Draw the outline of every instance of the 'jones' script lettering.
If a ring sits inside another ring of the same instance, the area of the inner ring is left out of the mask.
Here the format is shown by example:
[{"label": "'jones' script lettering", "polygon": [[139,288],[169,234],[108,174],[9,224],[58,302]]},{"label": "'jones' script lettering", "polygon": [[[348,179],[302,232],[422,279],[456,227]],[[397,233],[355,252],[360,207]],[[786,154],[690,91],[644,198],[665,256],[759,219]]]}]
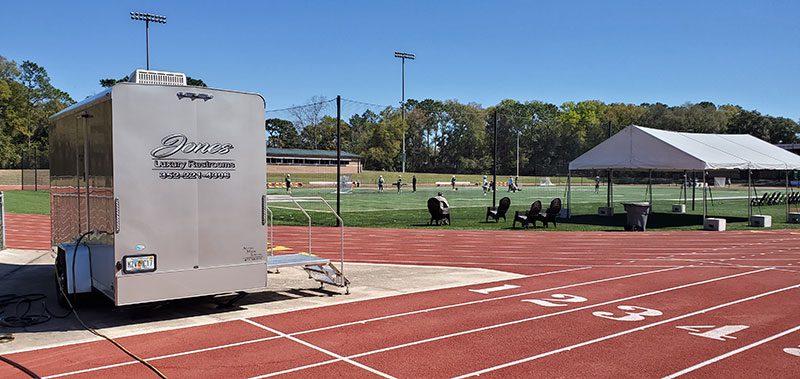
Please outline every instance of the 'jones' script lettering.
[{"label": "'jones' script lettering", "polygon": [[153,158],[167,158],[179,152],[188,153],[211,154],[219,154],[221,155],[229,153],[234,147],[231,143],[206,143],[190,142],[186,136],[181,134],[172,134],[165,137],[161,140],[161,145],[150,152]]}]

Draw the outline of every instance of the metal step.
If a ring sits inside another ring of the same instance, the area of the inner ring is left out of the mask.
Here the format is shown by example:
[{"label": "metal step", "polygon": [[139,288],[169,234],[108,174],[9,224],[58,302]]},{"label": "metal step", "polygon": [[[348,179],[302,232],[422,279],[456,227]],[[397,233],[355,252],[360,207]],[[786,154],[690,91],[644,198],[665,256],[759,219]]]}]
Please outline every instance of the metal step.
[{"label": "metal step", "polygon": [[303,267],[309,275],[310,278],[321,283],[321,285],[327,284],[339,287],[343,287],[346,288],[346,294],[349,294],[349,280],[344,276],[340,270],[335,267],[332,263],[327,263],[327,265],[316,265],[310,264]]},{"label": "metal step", "polygon": [[267,256],[267,268],[272,269],[288,267],[297,267],[309,265],[324,265],[330,263],[329,259],[303,254],[287,254],[283,255]]}]

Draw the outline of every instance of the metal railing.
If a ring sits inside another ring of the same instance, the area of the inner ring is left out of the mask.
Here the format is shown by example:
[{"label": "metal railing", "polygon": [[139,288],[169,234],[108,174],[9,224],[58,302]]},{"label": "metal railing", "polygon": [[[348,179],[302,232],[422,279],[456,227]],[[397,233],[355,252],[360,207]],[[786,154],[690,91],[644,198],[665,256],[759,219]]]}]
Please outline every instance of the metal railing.
[{"label": "metal railing", "polygon": [[305,215],[308,221],[308,253],[312,255],[312,219],[308,212],[298,203],[305,202],[320,202],[324,204],[338,221],[338,225],[340,233],[340,264],[339,271],[344,275],[344,224],[343,220],[336,212],[334,208],[330,205],[328,201],[321,197],[293,197],[290,195],[269,195],[267,198],[267,208],[269,215],[269,227],[268,238],[270,243],[269,247],[274,249],[274,235],[272,231],[274,224],[272,216],[272,212],[269,208],[269,203],[282,202],[291,202]]}]

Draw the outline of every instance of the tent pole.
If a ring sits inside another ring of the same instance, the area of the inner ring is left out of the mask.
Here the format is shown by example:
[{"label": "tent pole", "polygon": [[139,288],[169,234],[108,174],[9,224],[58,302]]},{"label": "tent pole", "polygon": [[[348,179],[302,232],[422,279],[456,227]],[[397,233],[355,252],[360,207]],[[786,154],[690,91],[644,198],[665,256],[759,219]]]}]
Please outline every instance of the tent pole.
[{"label": "tent pole", "polygon": [[[695,191],[697,188],[697,173],[692,170],[692,210],[694,210],[694,205]],[[705,221],[702,222],[705,223]]]},{"label": "tent pole", "polygon": [[789,173],[788,169],[785,173],[785,192],[786,214],[786,221],[788,224],[789,220],[790,207],[789,202]]},{"label": "tent pole", "polygon": [[752,170],[748,168],[748,223],[752,216],[752,199],[751,195],[752,189]]},{"label": "tent pole", "polygon": [[703,177],[702,175],[703,183],[703,225],[707,224],[706,223],[707,213],[707,195],[706,176],[706,172],[707,171],[703,170]]},{"label": "tent pole", "polygon": [[649,170],[648,188],[649,194],[649,200],[651,207],[653,203],[652,184],[652,170],[653,169]]},{"label": "tent pole", "polygon": [[567,183],[567,218],[571,218],[571,170],[568,170]]},{"label": "tent pole", "polygon": [[613,170],[609,168],[608,172],[608,176],[607,195],[607,207],[610,208],[612,207],[613,187]]}]

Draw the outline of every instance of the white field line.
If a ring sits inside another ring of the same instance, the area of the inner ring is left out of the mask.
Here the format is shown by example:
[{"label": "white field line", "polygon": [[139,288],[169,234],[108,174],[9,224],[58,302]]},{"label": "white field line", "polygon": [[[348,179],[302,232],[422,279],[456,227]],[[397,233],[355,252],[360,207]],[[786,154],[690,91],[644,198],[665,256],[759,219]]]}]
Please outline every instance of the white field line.
[{"label": "white field line", "polygon": [[251,324],[260,328],[308,347],[360,368],[387,379],[395,379],[394,377],[373,368],[357,362],[325,349],[310,343],[277,330],[247,319],[241,319],[241,320]]},{"label": "white field line", "polygon": [[[436,307],[429,308],[366,319],[313,329],[291,333],[292,336],[334,329],[354,325],[417,314],[475,304],[515,297],[551,291],[621,279],[673,270],[684,267],[678,267],[631,274],[555,287],[518,294],[508,295]],[[211,347],[149,358],[144,361],[155,361],[174,357],[239,346],[261,342],[281,337],[273,336],[227,344]],[[138,363],[137,361],[129,361],[127,362],[101,366],[53,375],[47,378],[54,378],[95,371]],[[540,276],[586,269],[593,267],[580,267],[576,268],[546,272],[531,275],[522,278]],[[328,362],[331,363],[339,361],[335,359]]]},{"label": "white field line", "polygon": [[[439,336],[365,352],[348,356],[347,359],[354,359],[375,354],[399,349],[460,336],[504,327],[528,322],[575,312],[639,298],[678,290],[691,287],[747,275],[763,272],[769,270],[769,268],[709,279],[645,293],[599,303],[577,308],[565,310],[507,322],[487,326]],[[308,368],[320,366],[327,363],[320,362],[312,365],[300,366],[283,371],[284,373],[300,371]],[[334,363],[337,360],[333,360],[328,363]],[[800,287],[799,284],[794,287]],[[255,378],[263,377],[262,375]]]},{"label": "white field line", "polygon": [[703,309],[639,327],[630,329],[591,340],[547,352],[533,356],[499,365],[455,377],[457,379],[481,375],[493,371],[531,361],[559,353],[572,350],[581,347],[608,340],[632,333],[645,330],[653,327],[669,323],[730,306],[786,291],[794,289],[800,288],[800,284],[790,286],[733,301]]},{"label": "white field line", "polygon": [[763,339],[729,352],[697,364],[667,376],[663,379],[670,379],[678,377],[701,368],[745,351],[776,339],[799,330],[800,330],[800,325],[787,330]]}]

